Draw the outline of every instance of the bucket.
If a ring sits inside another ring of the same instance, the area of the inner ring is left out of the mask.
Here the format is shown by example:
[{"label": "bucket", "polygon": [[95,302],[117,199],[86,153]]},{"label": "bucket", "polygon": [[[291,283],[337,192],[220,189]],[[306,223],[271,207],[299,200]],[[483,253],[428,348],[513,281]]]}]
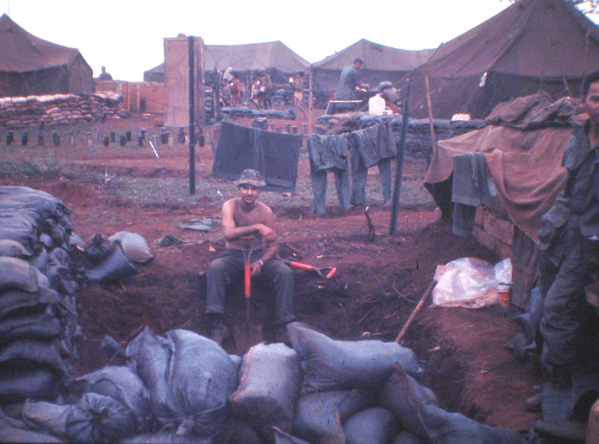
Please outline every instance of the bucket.
[{"label": "bucket", "polygon": [[499,301],[502,306],[506,306],[507,307],[511,305],[511,284],[503,283],[499,283],[498,286],[498,291]]}]

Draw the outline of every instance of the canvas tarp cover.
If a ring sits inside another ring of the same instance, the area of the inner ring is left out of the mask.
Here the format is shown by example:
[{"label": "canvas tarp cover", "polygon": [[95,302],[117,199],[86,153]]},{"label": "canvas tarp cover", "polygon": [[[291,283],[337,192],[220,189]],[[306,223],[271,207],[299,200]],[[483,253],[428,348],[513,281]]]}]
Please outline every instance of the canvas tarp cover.
[{"label": "canvas tarp cover", "polygon": [[84,59],[79,50],[58,45],[34,36],[17,24],[8,15],[4,14],[0,17],[0,96],[20,96],[68,93],[94,93],[93,71]]},{"label": "canvas tarp cover", "polygon": [[473,118],[484,118],[497,104],[543,90],[550,94],[553,100],[566,96],[579,97],[582,77],[597,70],[599,65],[599,28],[567,0],[520,0],[481,24],[439,47],[431,58],[411,74],[411,112],[414,117],[428,117],[426,85],[426,76],[429,80],[433,115],[437,118],[449,118],[456,113],[470,113]]},{"label": "canvas tarp cover", "polygon": [[297,169],[302,136],[282,133],[271,132],[226,122],[222,122],[221,126],[218,143],[212,170],[212,176],[234,181],[238,179],[244,169],[254,169],[262,174],[267,185],[263,190],[270,191],[291,191],[295,190],[297,178]]},{"label": "canvas tarp cover", "polygon": [[336,90],[338,81],[343,68],[350,66],[355,58],[363,59],[364,65],[359,71],[362,82],[370,85],[371,89],[375,89],[382,81],[390,81],[396,83],[409,72],[423,64],[433,53],[434,49],[414,50],[405,50],[387,46],[362,39],[350,46],[318,62],[313,65],[313,81],[315,89],[332,92]]},{"label": "canvas tarp cover", "polygon": [[[436,146],[431,163],[424,180],[425,185],[437,200],[440,207],[447,206],[448,202],[439,202],[443,193],[435,193],[436,186],[447,182],[453,174],[453,158],[456,154],[478,152],[483,153],[497,191],[497,197],[515,225],[537,243],[541,223],[541,218],[551,206],[566,180],[567,170],[562,165],[563,155],[573,132],[573,126],[581,124],[589,116],[581,112],[578,102],[563,99],[550,105],[545,94],[537,94],[518,99],[497,107],[486,121],[495,123],[456,137],[439,141]],[[451,200],[451,196],[445,195],[445,200]]]}]

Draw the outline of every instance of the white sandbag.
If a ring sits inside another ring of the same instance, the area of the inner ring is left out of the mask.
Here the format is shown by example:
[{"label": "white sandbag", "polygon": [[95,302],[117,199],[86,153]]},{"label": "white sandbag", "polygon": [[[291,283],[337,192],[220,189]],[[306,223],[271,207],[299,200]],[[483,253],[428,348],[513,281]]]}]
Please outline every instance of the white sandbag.
[{"label": "white sandbag", "polygon": [[347,444],[361,444],[365,443],[372,444],[386,444],[396,435],[399,430],[397,420],[390,411],[380,407],[374,407],[357,413],[346,420],[343,426]]},{"label": "white sandbag", "polygon": [[[193,437],[178,436],[173,433],[165,432],[160,432],[156,433],[144,433],[129,437],[119,441],[119,444],[212,444],[214,443],[210,440]],[[243,442],[239,441],[240,444]]]},{"label": "white sandbag", "polygon": [[301,395],[298,401],[291,434],[315,444],[346,444],[346,439],[342,424],[346,419],[359,412],[374,405],[375,397],[372,393],[357,389],[349,391],[333,391],[317,392]]},{"label": "white sandbag", "polygon": [[423,376],[423,371],[419,365],[415,355],[412,351],[394,342],[384,342],[377,340],[342,341],[334,340],[304,324],[299,322],[292,322],[286,326],[292,346],[300,358],[303,375],[302,393],[308,393],[318,391],[337,390],[361,388],[366,390],[380,388],[386,381],[391,374],[393,364],[400,363],[407,373],[418,378]]},{"label": "white sandbag", "polygon": [[128,367],[124,366],[109,366],[75,379],[79,382],[86,382],[85,391],[111,397],[126,406],[133,414],[137,422],[135,433],[142,431],[150,421],[149,406],[150,397],[148,391],[140,377],[132,370]]},{"label": "white sandbag", "polygon": [[299,367],[299,358],[294,350],[281,343],[267,345],[262,343],[253,347],[244,355],[240,373],[240,380],[238,388],[229,398],[234,413],[243,419],[268,440],[274,441],[273,432],[270,426],[275,426],[286,432],[290,432],[292,427],[296,400],[300,389],[301,377]]},{"label": "white sandbag", "polygon": [[25,422],[35,428],[44,432],[55,436],[61,439],[67,439],[66,432],[66,422],[68,411],[71,405],[60,405],[44,401],[35,401],[27,399],[23,405],[21,413]]},{"label": "white sandbag", "polygon": [[27,251],[23,245],[19,242],[14,240],[8,239],[0,239],[0,256],[16,257],[21,258],[27,258],[32,256],[31,252]]},{"label": "white sandbag", "polygon": [[109,237],[110,242],[120,241],[122,247],[126,257],[132,262],[137,263],[145,263],[152,259],[155,256],[150,252],[149,247],[145,239],[139,234],[126,231],[120,231]]},{"label": "white sandbag", "polygon": [[78,402],[70,407],[67,413],[66,426],[66,433],[70,442],[81,443],[102,443],[117,442],[136,433],[137,422],[131,411],[121,403],[110,397],[91,393],[85,393]]}]

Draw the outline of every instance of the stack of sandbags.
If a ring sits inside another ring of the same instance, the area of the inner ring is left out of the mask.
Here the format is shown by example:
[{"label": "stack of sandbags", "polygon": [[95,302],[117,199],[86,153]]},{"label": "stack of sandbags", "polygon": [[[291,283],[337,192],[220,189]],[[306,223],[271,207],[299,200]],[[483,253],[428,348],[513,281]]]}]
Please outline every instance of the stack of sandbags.
[{"label": "stack of sandbags", "polygon": [[71,260],[74,249],[72,242],[76,239],[71,222],[68,218],[69,210],[60,200],[47,193],[24,187],[0,187],[0,406],[20,402],[28,398],[54,400],[61,392],[63,384],[69,374],[69,364],[77,356],[74,341],[77,331],[76,296],[80,288],[78,273]]},{"label": "stack of sandbags", "polygon": [[121,94],[109,92],[90,94],[60,94],[22,97],[6,97],[0,98],[0,126],[16,127],[41,124],[48,125],[59,125],[82,122],[90,122],[109,116],[118,116],[123,112],[119,105],[123,98]]}]

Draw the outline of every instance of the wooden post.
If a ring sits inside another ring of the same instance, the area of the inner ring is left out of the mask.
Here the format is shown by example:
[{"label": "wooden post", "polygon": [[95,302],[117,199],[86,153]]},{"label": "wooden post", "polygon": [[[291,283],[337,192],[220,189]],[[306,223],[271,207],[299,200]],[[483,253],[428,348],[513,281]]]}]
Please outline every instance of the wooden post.
[{"label": "wooden post", "polygon": [[195,115],[195,64],[194,41],[194,37],[189,35],[188,40],[189,78],[189,190],[190,194],[195,194]]}]

